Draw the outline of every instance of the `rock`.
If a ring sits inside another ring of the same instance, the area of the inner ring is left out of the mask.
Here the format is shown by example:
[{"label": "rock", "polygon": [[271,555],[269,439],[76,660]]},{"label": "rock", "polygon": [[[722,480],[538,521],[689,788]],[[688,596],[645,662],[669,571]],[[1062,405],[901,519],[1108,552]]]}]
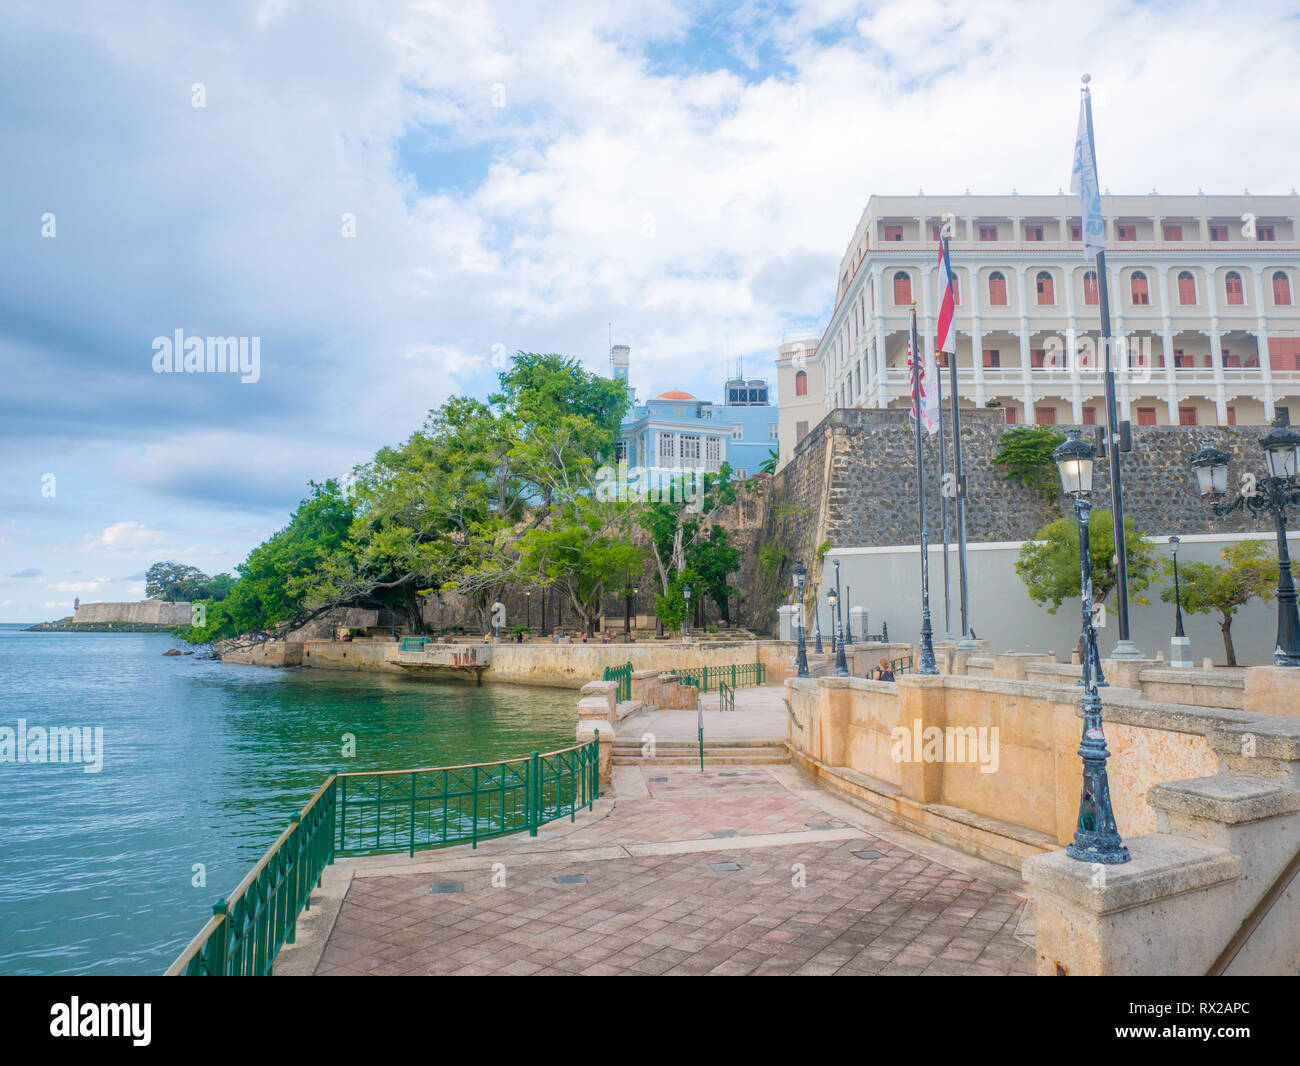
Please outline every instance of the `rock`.
[{"label": "rock", "polygon": [[179,656],[183,654],[188,654],[173,648],[174,649],[169,649],[162,654],[165,656]]}]

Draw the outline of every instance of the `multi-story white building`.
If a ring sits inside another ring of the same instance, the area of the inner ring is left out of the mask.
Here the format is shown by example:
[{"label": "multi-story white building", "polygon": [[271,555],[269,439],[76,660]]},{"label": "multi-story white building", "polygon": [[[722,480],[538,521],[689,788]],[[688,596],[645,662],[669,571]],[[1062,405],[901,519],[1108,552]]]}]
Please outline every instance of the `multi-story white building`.
[{"label": "multi-story white building", "polygon": [[[958,377],[964,403],[1004,408],[1008,423],[1091,424],[1105,420],[1099,339],[1100,324],[1095,260],[1082,251],[1077,196],[959,196],[871,196],[840,266],[835,311],[812,357],[823,377],[821,414],[838,407],[906,406],[909,388],[906,364],[908,314],[914,302],[925,349],[933,352],[940,285],[936,241],[946,213],[953,219],[950,250],[957,283]],[[1117,377],[1120,417],[1141,425],[1266,423],[1279,405],[1300,401],[1300,312],[1295,304],[1300,277],[1300,196],[1161,196],[1102,196],[1108,234],[1107,267],[1112,334],[1126,339],[1128,368]],[[781,377],[782,441],[786,439],[785,382]]]}]

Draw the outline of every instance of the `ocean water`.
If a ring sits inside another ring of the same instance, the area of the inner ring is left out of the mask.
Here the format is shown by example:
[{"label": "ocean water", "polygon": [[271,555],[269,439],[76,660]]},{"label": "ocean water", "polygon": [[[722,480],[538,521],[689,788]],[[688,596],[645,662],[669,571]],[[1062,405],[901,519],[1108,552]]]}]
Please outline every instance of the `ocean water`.
[{"label": "ocean water", "polygon": [[[162,634],[27,633],[13,624],[0,624],[0,726],[102,728],[102,770],[88,773],[86,764],[0,762],[0,974],[146,974],[162,972],[210,915],[213,902],[230,892],[332,769],[366,770],[448,765],[512,757],[573,744],[577,693],[569,690],[450,682],[425,682],[372,674],[228,665],[196,656],[163,657],[177,642]],[[355,758],[342,758],[346,735],[355,737]]]}]

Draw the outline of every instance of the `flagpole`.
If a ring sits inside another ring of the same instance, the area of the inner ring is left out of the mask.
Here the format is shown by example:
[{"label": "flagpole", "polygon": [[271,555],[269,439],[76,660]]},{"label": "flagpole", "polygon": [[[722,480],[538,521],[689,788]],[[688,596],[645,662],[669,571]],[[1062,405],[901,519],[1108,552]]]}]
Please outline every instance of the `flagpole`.
[{"label": "flagpole", "polygon": [[920,533],[920,557],[922,616],[920,664],[916,672],[920,675],[934,675],[939,673],[934,656],[929,598],[928,540],[926,515],[922,413],[922,403],[920,387],[923,359],[917,340],[917,328],[915,303],[910,312],[909,344],[912,358],[911,376],[913,411],[916,430],[916,462],[918,509]]},{"label": "flagpole", "polygon": [[[966,485],[962,461],[961,427],[956,353],[949,353],[950,392],[951,396],[954,474],[956,495],[955,502],[958,548],[959,600],[961,634],[957,646],[957,650],[975,650],[977,646],[972,638],[969,624],[966,526],[965,515]],[[946,232],[941,237],[944,261],[947,271],[951,272],[949,238]],[[944,282],[949,283],[950,279],[945,277]],[[972,347],[972,358],[976,357]]]},{"label": "flagpole", "polygon": [[935,383],[938,411],[938,432],[940,479],[940,495],[942,522],[942,551],[944,590],[945,634],[946,640],[952,637],[950,612],[949,545],[948,499],[946,488],[945,436],[943,427],[942,372],[935,361]]},{"label": "flagpole", "polygon": [[[1116,574],[1116,606],[1118,643],[1111,656],[1123,658],[1140,658],[1140,653],[1130,639],[1129,616],[1129,589],[1122,491],[1122,478],[1118,410],[1116,397],[1109,309],[1108,281],[1104,248],[1099,248],[1096,257],[1101,337],[1104,354],[1104,384],[1107,413],[1107,458],[1110,476],[1110,489]],[[1090,75],[1084,73],[1082,91],[1093,176],[1098,175],[1089,83]],[[1100,192],[1098,176],[1098,203]]]}]

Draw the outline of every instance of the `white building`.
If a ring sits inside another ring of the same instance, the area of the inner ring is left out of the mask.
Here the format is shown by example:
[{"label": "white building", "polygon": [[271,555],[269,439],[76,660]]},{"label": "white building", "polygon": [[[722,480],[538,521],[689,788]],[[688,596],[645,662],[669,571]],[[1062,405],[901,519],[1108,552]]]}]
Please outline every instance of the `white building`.
[{"label": "white building", "polygon": [[[963,402],[1005,409],[1008,423],[1091,424],[1104,420],[1095,260],[1082,254],[1077,196],[871,196],[841,262],[835,311],[813,357],[823,379],[820,414],[797,416],[813,424],[833,408],[905,406],[909,401],[906,360],[908,313],[915,301],[922,343],[932,352],[939,293],[937,237],[946,212],[954,218],[950,248],[957,285],[958,373]],[[1277,407],[1300,400],[1300,319],[1295,300],[1300,279],[1299,196],[1160,196],[1102,196],[1108,234],[1107,266],[1112,335],[1125,338],[1130,366],[1116,384],[1121,418],[1137,424],[1265,424]],[[793,411],[787,420],[782,377],[782,441],[795,436]]]}]

